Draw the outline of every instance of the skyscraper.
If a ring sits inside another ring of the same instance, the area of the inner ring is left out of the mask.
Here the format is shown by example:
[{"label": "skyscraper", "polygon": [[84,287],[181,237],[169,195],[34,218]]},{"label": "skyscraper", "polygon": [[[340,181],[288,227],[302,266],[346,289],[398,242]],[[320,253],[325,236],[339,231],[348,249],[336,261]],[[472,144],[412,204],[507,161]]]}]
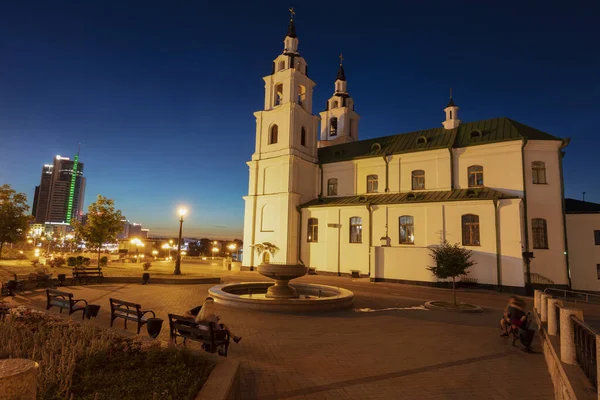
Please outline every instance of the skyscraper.
[{"label": "skyscraper", "polygon": [[69,223],[73,218],[80,219],[83,213],[83,207],[85,187],[85,179],[83,176],[83,163],[79,163],[79,153],[71,160],[67,157],[56,156],[53,165],[47,164],[43,166],[40,185],[36,187],[32,214],[34,215],[36,223],[55,222]]}]

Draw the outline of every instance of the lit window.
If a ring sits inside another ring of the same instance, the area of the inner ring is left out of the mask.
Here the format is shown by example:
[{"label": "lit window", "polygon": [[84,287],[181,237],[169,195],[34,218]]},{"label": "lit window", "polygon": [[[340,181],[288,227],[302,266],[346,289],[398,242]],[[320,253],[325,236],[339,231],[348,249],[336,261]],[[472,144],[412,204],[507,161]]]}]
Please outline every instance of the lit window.
[{"label": "lit window", "polygon": [[378,192],[378,176],[376,175],[368,175],[367,178],[367,193],[374,193]]},{"label": "lit window", "polygon": [[532,170],[533,184],[545,184],[547,183],[546,178],[546,174],[545,163],[540,161],[536,161],[532,163]]},{"label": "lit window", "polygon": [[400,244],[414,244],[414,220],[413,216],[402,216],[399,218],[400,230]]},{"label": "lit window", "polygon": [[350,238],[349,242],[352,243],[362,243],[362,218],[358,217],[351,217],[350,220]]},{"label": "lit window", "polygon": [[304,101],[306,100],[306,90],[305,86],[301,85],[299,85],[298,88],[298,104],[302,106]]},{"label": "lit window", "polygon": [[480,246],[480,237],[479,216],[471,214],[467,214],[462,216],[462,241],[464,246]]},{"label": "lit window", "polygon": [[273,125],[271,128],[269,139],[269,144],[276,144],[278,141],[278,127],[277,125]]},{"label": "lit window", "polygon": [[302,127],[301,130],[301,144],[302,146],[306,146],[306,131],[304,127]]},{"label": "lit window", "polygon": [[534,218],[536,219],[532,219],[532,225],[533,247],[535,249],[548,249],[547,228],[546,220],[544,219]]},{"label": "lit window", "polygon": [[307,231],[308,231],[307,241],[310,242],[318,242],[318,219],[316,218],[309,218],[308,221],[308,227]]},{"label": "lit window", "polygon": [[338,121],[336,117],[332,117],[330,121],[330,136],[337,136],[337,133]]},{"label": "lit window", "polygon": [[414,170],[416,171],[412,171],[412,190],[416,190],[425,189],[425,172],[422,170]]},{"label": "lit window", "polygon": [[275,87],[275,94],[274,105],[277,106],[281,105],[283,100],[283,84],[277,84]]},{"label": "lit window", "polygon": [[332,178],[328,180],[327,191],[328,196],[334,196],[338,194],[338,179],[336,178]]},{"label": "lit window", "polygon": [[483,171],[483,167],[481,166],[475,165],[477,166],[472,166],[468,167],[468,187],[476,187],[483,186],[484,184]]}]

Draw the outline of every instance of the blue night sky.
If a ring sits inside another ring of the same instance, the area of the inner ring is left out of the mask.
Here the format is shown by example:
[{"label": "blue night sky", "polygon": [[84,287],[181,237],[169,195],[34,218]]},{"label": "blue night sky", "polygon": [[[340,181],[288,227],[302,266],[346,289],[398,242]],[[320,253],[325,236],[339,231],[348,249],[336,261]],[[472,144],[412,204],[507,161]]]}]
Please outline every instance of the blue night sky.
[{"label": "blue night sky", "polygon": [[[185,203],[192,211],[184,226],[187,236],[241,237],[243,222],[243,197],[247,192],[247,162],[254,150],[255,122],[252,113],[263,106],[264,85],[262,77],[271,73],[271,62],[282,50],[288,21],[287,2],[242,1],[216,2],[192,1],[23,1],[3,1],[0,13],[0,184],[8,183],[33,199],[34,187],[38,184],[42,165],[58,154],[73,157],[80,141],[87,180],[86,207],[99,194],[110,197],[131,221],[140,222],[154,234],[174,234],[178,227],[176,207]],[[308,61],[310,77],[317,82],[313,113],[319,113],[332,92],[340,51],[343,55],[349,89],[361,118],[359,136],[363,139],[440,126],[451,86],[463,121],[506,116],[558,136],[572,138],[565,160],[566,195],[600,202],[600,181],[597,176],[600,144],[600,23],[600,2],[440,2],[416,1],[379,2],[374,1],[296,2],[296,22],[301,54]]]}]

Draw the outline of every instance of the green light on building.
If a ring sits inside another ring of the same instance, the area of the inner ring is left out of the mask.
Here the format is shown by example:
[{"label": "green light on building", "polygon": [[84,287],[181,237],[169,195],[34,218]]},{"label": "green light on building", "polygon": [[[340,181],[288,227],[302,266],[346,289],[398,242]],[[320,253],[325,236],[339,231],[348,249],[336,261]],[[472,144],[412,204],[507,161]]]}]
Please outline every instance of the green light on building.
[{"label": "green light on building", "polygon": [[70,223],[72,218],[73,205],[75,189],[76,180],[78,167],[78,155],[75,155],[70,186],[68,202],[67,215],[67,223]]}]

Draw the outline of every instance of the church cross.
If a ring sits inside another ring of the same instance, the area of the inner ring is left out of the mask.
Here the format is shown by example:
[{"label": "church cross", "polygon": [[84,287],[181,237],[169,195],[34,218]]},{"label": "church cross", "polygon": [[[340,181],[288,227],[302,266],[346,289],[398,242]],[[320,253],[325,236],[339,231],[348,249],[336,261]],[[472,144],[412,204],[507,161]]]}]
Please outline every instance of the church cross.
[{"label": "church cross", "polygon": [[294,21],[293,20],[295,13],[294,8],[293,6],[289,8],[290,16],[290,21]]},{"label": "church cross", "polygon": [[344,64],[343,63],[343,56],[341,52],[339,56],[340,60],[340,65]]}]

